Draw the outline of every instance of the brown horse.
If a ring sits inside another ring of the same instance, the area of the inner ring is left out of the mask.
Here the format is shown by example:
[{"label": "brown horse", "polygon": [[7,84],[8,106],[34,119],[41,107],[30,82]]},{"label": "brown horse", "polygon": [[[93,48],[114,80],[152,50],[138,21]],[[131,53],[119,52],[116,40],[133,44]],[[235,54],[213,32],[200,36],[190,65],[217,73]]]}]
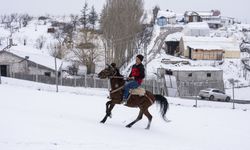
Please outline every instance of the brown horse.
[{"label": "brown horse", "polygon": [[[127,125],[125,126],[129,128],[131,127],[138,121],[142,119],[143,115],[144,114],[148,119],[148,123],[146,129],[149,129],[152,120],[152,116],[149,112],[148,109],[155,101],[160,104],[160,110],[162,117],[165,121],[167,121],[165,115],[168,109],[169,104],[168,103],[167,99],[161,95],[153,95],[151,92],[147,91],[144,95],[145,96],[135,95],[130,95],[127,102],[126,106],[131,107],[137,107],[140,109],[138,117],[133,121]],[[110,65],[108,65],[108,67],[101,71],[98,75],[98,77],[102,79],[109,78],[111,83],[111,89],[109,97],[110,99],[111,100],[106,103],[106,113],[105,117],[101,120],[101,123],[105,123],[108,117],[112,118],[111,117],[111,112],[115,105],[116,104],[121,104],[123,96],[123,90],[125,82],[124,77],[120,74],[118,69]]]}]

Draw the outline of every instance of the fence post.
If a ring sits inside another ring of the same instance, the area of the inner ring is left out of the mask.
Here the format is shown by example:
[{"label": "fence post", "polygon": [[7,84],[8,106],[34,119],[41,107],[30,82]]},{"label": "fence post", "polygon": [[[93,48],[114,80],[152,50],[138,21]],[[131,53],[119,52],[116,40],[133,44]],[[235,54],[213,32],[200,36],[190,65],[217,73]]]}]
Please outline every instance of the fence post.
[{"label": "fence post", "polygon": [[84,85],[86,89],[87,85],[87,72],[85,72],[85,85]]},{"label": "fence post", "polygon": [[94,88],[96,88],[96,78],[94,76]]},{"label": "fence post", "polygon": [[0,85],[1,83],[1,64],[0,66]]},{"label": "fence post", "polygon": [[155,80],[153,80],[153,94],[155,94]]},{"label": "fence post", "polygon": [[[36,73],[36,82],[38,82],[38,73]],[[39,69],[38,68],[38,64],[36,62],[36,68],[37,72]]]},{"label": "fence post", "polygon": [[76,76],[74,76],[74,87],[76,87]]}]

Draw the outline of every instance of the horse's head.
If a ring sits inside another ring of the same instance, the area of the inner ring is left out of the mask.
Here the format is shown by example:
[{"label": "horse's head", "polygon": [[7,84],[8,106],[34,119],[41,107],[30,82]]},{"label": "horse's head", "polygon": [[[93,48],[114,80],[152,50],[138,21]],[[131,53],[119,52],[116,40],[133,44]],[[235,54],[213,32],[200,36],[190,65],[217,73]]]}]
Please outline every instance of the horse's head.
[{"label": "horse's head", "polygon": [[108,66],[104,69],[99,73],[98,72],[98,76],[100,79],[104,79],[109,77],[114,76],[116,75],[117,71],[115,67],[112,66],[114,65],[106,65]]}]

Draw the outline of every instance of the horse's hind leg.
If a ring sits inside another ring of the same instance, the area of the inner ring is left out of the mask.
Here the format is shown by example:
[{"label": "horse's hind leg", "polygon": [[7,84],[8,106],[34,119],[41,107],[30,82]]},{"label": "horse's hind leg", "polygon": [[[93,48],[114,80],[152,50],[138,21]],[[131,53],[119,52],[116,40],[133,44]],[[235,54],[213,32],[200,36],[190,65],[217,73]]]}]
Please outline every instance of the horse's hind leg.
[{"label": "horse's hind leg", "polygon": [[111,101],[108,101],[106,104],[106,114],[102,120],[99,122],[104,123],[105,123],[108,117],[111,117],[111,112],[113,108],[115,105],[116,104],[112,104]]},{"label": "horse's hind leg", "polygon": [[125,126],[129,128],[131,127],[137,122],[142,119],[143,113],[143,112],[140,108],[140,111],[138,117],[133,121],[127,125]]},{"label": "horse's hind leg", "polygon": [[152,120],[152,116],[149,112],[147,108],[144,112],[145,116],[146,115],[148,119],[148,124],[146,128],[144,129],[150,129],[151,122]]}]

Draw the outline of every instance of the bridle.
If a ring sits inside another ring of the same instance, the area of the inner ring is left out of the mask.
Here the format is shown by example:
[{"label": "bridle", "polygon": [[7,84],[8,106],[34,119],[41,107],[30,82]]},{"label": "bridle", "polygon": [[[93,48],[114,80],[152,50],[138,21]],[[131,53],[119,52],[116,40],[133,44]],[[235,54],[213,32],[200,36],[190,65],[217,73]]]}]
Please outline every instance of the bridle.
[{"label": "bridle", "polygon": [[[124,79],[124,77],[116,76],[117,72],[117,71],[116,69],[113,74],[114,75],[112,75],[107,78],[112,79]],[[118,91],[123,89],[124,88],[124,84],[123,86],[119,87],[116,89],[110,91],[110,95],[112,93],[118,92]],[[111,80],[110,81],[111,83]]]}]

